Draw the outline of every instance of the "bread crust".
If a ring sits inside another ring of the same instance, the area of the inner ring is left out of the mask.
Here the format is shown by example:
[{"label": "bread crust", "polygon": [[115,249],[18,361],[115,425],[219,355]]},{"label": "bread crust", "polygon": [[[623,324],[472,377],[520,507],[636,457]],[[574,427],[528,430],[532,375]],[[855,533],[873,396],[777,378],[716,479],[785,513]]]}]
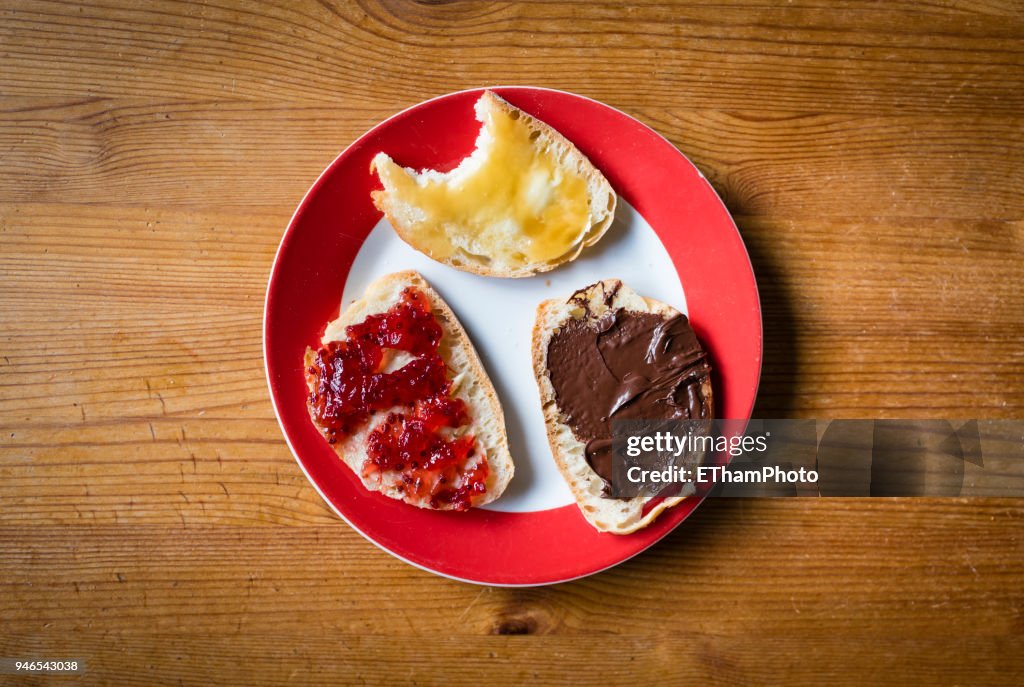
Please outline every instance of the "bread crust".
[{"label": "bread crust", "polygon": [[[345,327],[365,320],[368,316],[385,312],[398,302],[404,289],[411,286],[420,290],[426,297],[444,333],[439,348],[453,382],[453,394],[466,402],[470,416],[470,424],[463,430],[476,436],[478,446],[482,448],[489,467],[485,494],[471,502],[473,507],[485,505],[500,497],[514,475],[514,465],[509,451],[503,411],[495,390],[471,341],[450,307],[419,273],[409,270],[383,276],[368,286],[363,296],[349,305],[339,317],[326,326],[322,344],[345,340]],[[396,484],[363,477],[362,467],[367,458],[366,438],[393,411],[403,411],[402,407],[376,412],[358,432],[346,437],[339,437],[332,446],[339,457],[360,479],[366,488],[422,508],[442,510],[451,510],[450,504],[435,509],[427,503],[409,499]],[[305,358],[307,388],[313,392],[315,380],[309,369],[315,352],[307,347]],[[311,407],[307,404],[311,419],[322,433],[324,429],[317,423]]]},{"label": "bread crust", "polygon": [[[539,305],[533,330],[531,350],[534,374],[538,387],[549,445],[558,469],[568,485],[584,517],[599,531],[617,534],[628,534],[646,527],[664,511],[682,502],[689,494],[664,498],[644,514],[644,505],[658,497],[609,498],[603,495],[604,482],[585,460],[585,443],[576,438],[560,412],[549,376],[547,354],[550,341],[558,327],[572,317],[588,317],[595,322],[607,311],[622,308],[632,311],[649,312],[668,318],[679,314],[676,309],[660,301],[642,297],[617,279],[606,279],[573,296],[582,296],[591,305],[586,310],[565,300],[546,300]],[[709,380],[705,380],[700,392],[710,400],[713,396]],[[609,293],[615,294],[609,303],[605,303],[604,296]]]},{"label": "bread crust", "polygon": [[[512,105],[491,91],[485,91],[476,105],[477,119],[484,122],[482,112],[491,107],[509,113],[515,113],[531,131],[547,140],[567,168],[578,170],[587,183],[593,223],[575,244],[564,254],[555,260],[527,265],[520,268],[494,268],[492,262],[484,262],[435,258],[417,239],[415,231],[396,210],[386,189],[370,192],[375,205],[385,216],[400,238],[415,249],[442,263],[460,270],[484,276],[515,278],[527,277],[552,270],[577,258],[583,249],[596,243],[607,231],[614,219],[617,195],[603,174],[562,134],[547,124]],[[378,166],[385,160],[393,162],[386,153],[378,153],[371,162],[370,173],[378,173]],[[412,175],[419,174],[413,170],[405,169]]]}]

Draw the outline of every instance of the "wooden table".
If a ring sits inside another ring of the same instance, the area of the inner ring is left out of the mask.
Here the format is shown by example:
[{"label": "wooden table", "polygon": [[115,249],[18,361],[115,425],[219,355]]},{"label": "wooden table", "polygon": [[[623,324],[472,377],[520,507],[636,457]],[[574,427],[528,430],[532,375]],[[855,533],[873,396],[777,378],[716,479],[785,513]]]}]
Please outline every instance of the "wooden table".
[{"label": "wooden table", "polygon": [[336,518],[296,467],[273,416],[262,367],[261,322],[264,292],[273,254],[292,210],[319,172],[355,137],[396,110],[437,94],[485,84],[530,84],[572,90],[619,108],[659,130],[703,169],[734,215],[752,256],[764,308],[765,362],[757,413],[763,417],[1022,418],[1024,409],[1024,6],[1011,0],[910,3],[729,1],[720,5],[374,2],[179,3],[102,1],[82,4],[12,0],[0,12],[0,620],[0,657],[81,657],[87,673],[58,679],[0,677],[14,684],[206,685],[295,683],[460,685],[495,684],[1021,684],[1024,679],[1024,500],[716,500],[646,554],[601,575],[547,589],[482,588],[449,581],[409,567],[372,546]]}]

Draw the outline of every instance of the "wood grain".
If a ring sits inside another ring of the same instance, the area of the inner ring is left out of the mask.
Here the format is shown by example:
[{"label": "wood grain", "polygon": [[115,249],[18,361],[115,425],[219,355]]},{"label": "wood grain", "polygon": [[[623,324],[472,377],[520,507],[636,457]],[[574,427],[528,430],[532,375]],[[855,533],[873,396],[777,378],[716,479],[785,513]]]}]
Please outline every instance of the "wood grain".
[{"label": "wood grain", "polygon": [[[763,417],[1024,418],[1024,8],[1014,1],[681,4],[677,3],[283,2],[88,2],[0,2],[0,656],[79,656],[88,673],[59,679],[66,684],[539,684],[915,684],[1020,684],[1024,679],[1024,514],[1020,500],[710,501],[654,550],[593,578],[544,589],[477,588],[434,577],[392,559],[338,521],[295,466],[274,419],[264,380],[260,334],[265,283],[281,232],[304,191],[338,152],[374,123],[422,99],[457,89],[502,82],[565,88],[614,105],[658,130],[699,165],[736,218],[758,276],[765,326],[765,360],[756,413]],[[15,684],[44,684],[42,677],[3,678]]]},{"label": "wood grain", "polygon": [[[987,637],[1017,634],[1024,589],[1009,583],[1018,571],[1005,552],[1015,546],[1024,509],[1018,500],[825,501],[749,500],[709,501],[692,520],[646,554],[620,566],[614,573],[547,588],[519,589],[482,588],[425,575],[378,550],[331,521],[306,527],[107,525],[90,528],[87,539],[62,526],[4,527],[4,559],[7,589],[38,588],[30,604],[9,593],[0,602],[8,632],[159,632],[165,634],[295,632],[311,627],[353,634],[387,635],[399,628],[428,638],[455,626],[464,635],[515,633],[581,635],[647,634],[674,625],[742,638],[753,629],[796,640],[836,632],[852,638],[873,638],[880,623],[899,622],[904,631],[938,635],[948,627],[950,614],[972,614],[957,627],[964,636]],[[842,586],[844,605],[835,604],[835,587]],[[125,552],[148,550],[146,559]],[[660,604],[669,594],[678,603]]]}]

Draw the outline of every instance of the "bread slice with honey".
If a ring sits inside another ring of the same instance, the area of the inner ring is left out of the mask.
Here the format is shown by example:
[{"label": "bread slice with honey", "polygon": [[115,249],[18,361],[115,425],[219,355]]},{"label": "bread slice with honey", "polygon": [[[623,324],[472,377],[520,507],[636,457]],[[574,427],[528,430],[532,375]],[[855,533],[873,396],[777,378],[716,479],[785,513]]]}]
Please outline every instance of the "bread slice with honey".
[{"label": "bread slice with honey", "polygon": [[[347,466],[356,473],[367,488],[425,509],[455,510],[484,505],[500,497],[515,472],[508,445],[503,412],[492,384],[468,336],[449,306],[421,275],[411,270],[385,276],[372,283],[361,298],[347,307],[340,317],[326,326],[320,350],[306,349],[305,364],[311,418]],[[431,401],[410,401],[416,391],[407,391],[417,379],[438,379],[416,370],[428,369],[433,351],[441,357],[433,369],[446,377],[451,387]],[[421,419],[421,414],[444,404],[444,398],[461,400],[469,417],[463,424],[424,430],[433,419]],[[400,342],[402,336],[429,338],[438,332],[430,323],[430,314],[440,328],[439,340],[421,350]],[[470,452],[461,465],[443,463],[452,446],[468,446]],[[354,398],[373,411],[357,417],[337,410]],[[370,329],[381,332],[367,349],[350,338]],[[397,388],[393,393],[412,395],[397,404],[383,391],[389,383]],[[418,308],[414,324],[400,324],[405,308]],[[423,431],[421,445],[407,440],[414,430]],[[482,494],[469,488],[470,476],[485,487]],[[387,446],[392,446],[392,462],[382,461]],[[427,468],[448,465],[436,475]],[[332,401],[334,410],[328,412],[325,399]],[[379,361],[363,362],[373,355],[379,355]],[[352,354],[348,363],[341,362],[346,352]]]},{"label": "bread slice with honey", "polygon": [[[568,298],[541,302],[532,335],[533,366],[552,454],[585,519],[599,531],[628,535],[648,525],[665,510],[680,503],[694,489],[688,484],[680,496],[611,498],[609,480],[598,474],[592,448],[603,442],[610,467],[611,419],[710,419],[714,411],[709,364],[705,353],[685,317],[669,304],[642,297],[617,279],[607,279],[580,290]],[[658,349],[674,367],[672,379],[641,366],[649,364]],[[619,323],[633,318],[654,326],[653,335],[647,338]],[[647,381],[656,380],[671,391],[666,399],[648,393]],[[636,360],[614,360],[605,345],[615,347]],[[591,418],[588,430],[583,431],[581,417],[589,413]],[[596,367],[587,370],[587,356],[592,354]],[[605,373],[613,386],[599,379]],[[637,404],[649,403],[650,413]],[[566,398],[571,390],[576,392],[574,398]],[[570,386],[565,380],[580,380]],[[628,385],[632,396],[623,393]],[[631,372],[615,377],[627,368]],[[569,330],[579,335],[569,338]],[[590,354],[584,347],[594,346]]]},{"label": "bread slice with honey", "polygon": [[550,270],[572,260],[602,237],[613,220],[617,195],[603,175],[571,142],[554,129],[487,90],[475,104],[475,115],[482,125],[476,141],[476,149],[451,172],[405,169],[381,151],[374,158],[370,167],[378,176],[384,188],[371,194],[374,202],[404,241],[433,259],[461,270],[487,276],[525,277]]}]

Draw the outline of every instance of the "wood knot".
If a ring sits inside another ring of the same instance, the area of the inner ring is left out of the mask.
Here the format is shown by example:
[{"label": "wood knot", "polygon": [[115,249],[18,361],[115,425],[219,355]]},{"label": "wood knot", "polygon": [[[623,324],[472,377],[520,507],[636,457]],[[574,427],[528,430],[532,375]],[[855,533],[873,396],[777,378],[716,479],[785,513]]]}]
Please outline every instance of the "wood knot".
[{"label": "wood knot", "polygon": [[508,618],[498,622],[493,629],[493,634],[502,635],[523,635],[536,634],[538,627],[538,623],[534,618],[527,616],[525,617]]}]

